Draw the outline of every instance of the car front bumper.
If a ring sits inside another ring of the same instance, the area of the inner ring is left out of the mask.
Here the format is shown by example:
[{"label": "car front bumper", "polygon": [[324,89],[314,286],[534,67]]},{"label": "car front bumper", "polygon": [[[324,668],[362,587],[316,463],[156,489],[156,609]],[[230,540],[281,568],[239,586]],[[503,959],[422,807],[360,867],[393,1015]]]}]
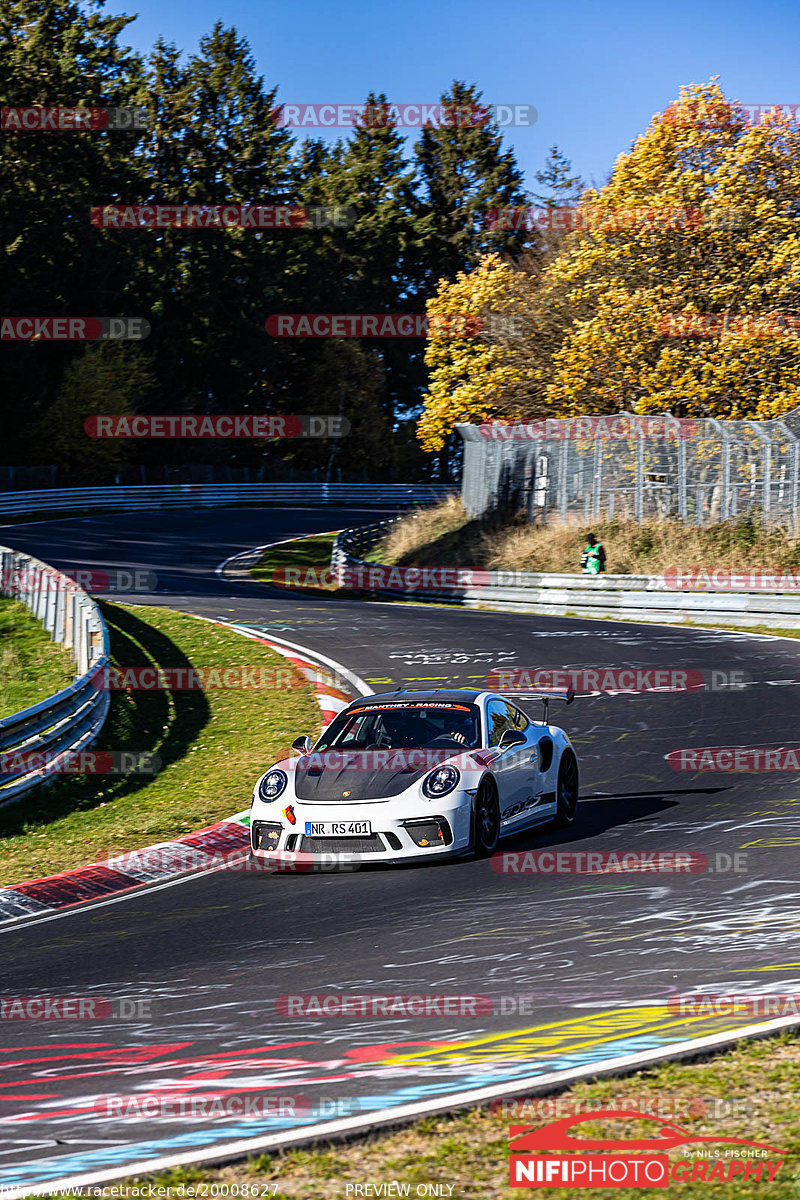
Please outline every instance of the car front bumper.
[{"label": "car front bumper", "polygon": [[[465,851],[470,844],[472,795],[463,790],[438,800],[398,803],[402,797],[344,805],[301,801],[283,796],[268,805],[256,797],[251,808],[251,849],[254,857],[279,864],[292,856],[329,866],[400,861],[446,856]],[[306,823],[346,823],[367,821],[372,831],[369,835],[312,836],[306,833]],[[284,813],[289,806],[293,810],[294,824]]]}]

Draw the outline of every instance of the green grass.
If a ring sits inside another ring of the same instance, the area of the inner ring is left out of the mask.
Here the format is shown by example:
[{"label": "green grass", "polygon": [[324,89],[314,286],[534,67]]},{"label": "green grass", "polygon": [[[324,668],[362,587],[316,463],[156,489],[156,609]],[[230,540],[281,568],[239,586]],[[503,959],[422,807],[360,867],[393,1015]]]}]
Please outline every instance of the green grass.
[{"label": "green grass", "polygon": [[95,750],[151,752],[161,757],[161,770],[155,775],[96,775],[54,778],[54,783],[0,810],[0,884],[10,884],[60,871],[192,831],[248,808],[254,778],[302,733],[313,733],[320,728],[320,712],[309,683],[277,653],[228,629],[164,609],[100,603],[110,632],[112,662],[119,668],[146,666],[212,668],[258,667],[282,673],[276,677],[284,682],[290,669],[292,687],[157,691],[111,691],[111,710]]},{"label": "green grass", "polygon": [[336,533],[330,533],[298,539],[267,550],[251,573],[256,582],[273,583],[273,576],[277,571],[279,580],[285,580],[283,572],[287,570],[301,570],[298,583],[304,586],[293,585],[291,591],[310,596],[324,596],[328,598],[345,595],[352,597],[354,593],[341,590],[330,577],[331,555]]},{"label": "green grass", "polygon": [[[275,1195],[281,1200],[341,1200],[347,1184],[409,1183],[412,1197],[420,1184],[454,1185],[451,1196],[465,1200],[512,1200],[524,1192],[508,1186],[508,1125],[517,1119],[482,1108],[451,1115],[427,1118],[395,1131],[370,1135],[339,1145],[327,1145],[262,1156],[217,1169],[186,1168],[146,1178],[156,1186],[173,1188],[196,1183],[261,1186],[263,1195]],[[774,1038],[757,1040],[697,1063],[668,1063],[621,1078],[580,1085],[549,1096],[570,1100],[601,1102],[611,1108],[631,1101],[684,1103],[684,1111],[693,1100],[718,1101],[726,1106],[719,1115],[707,1113],[665,1118],[695,1134],[716,1134],[765,1142],[787,1152],[773,1183],[735,1180],[731,1182],[671,1182],[669,1189],[643,1188],[624,1193],[651,1200],[673,1193],[683,1200],[796,1200],[800,1195],[800,1037],[786,1034]],[[624,1125],[609,1121],[586,1122],[580,1137],[653,1137],[655,1124],[627,1120]],[[579,1195],[594,1200],[620,1200],[621,1190],[600,1188],[548,1188],[542,1193],[555,1200],[572,1200]],[[541,1127],[559,1116],[521,1117],[522,1122]],[[669,1151],[671,1162],[690,1157],[691,1146]],[[142,1185],[143,1178],[125,1181],[128,1186]]]},{"label": "green grass", "polygon": [[5,717],[39,702],[58,692],[73,682],[77,669],[68,651],[51,640],[50,636],[40,623],[22,603],[0,596],[0,717]]}]

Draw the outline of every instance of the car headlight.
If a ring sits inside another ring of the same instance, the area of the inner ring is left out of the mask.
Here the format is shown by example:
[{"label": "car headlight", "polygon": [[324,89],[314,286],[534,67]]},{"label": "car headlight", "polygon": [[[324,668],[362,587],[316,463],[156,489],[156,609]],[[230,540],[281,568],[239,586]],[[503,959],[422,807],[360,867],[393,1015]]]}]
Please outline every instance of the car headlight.
[{"label": "car headlight", "polygon": [[285,789],[288,781],[286,773],[282,770],[275,768],[266,773],[259,782],[258,789],[259,798],[263,801],[268,803],[273,801],[279,797]]},{"label": "car headlight", "polygon": [[427,776],[422,785],[423,794],[427,797],[433,799],[449,794],[457,787],[461,779],[461,773],[453,766],[443,766],[436,769]]}]

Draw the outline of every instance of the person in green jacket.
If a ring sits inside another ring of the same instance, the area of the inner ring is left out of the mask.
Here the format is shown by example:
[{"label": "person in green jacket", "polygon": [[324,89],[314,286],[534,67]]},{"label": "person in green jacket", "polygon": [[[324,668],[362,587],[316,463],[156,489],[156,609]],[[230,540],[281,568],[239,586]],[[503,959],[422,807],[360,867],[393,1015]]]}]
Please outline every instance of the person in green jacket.
[{"label": "person in green jacket", "polygon": [[587,544],[581,556],[581,569],[583,573],[595,574],[605,572],[606,554],[603,546],[597,539],[595,533],[591,532],[587,534]]}]

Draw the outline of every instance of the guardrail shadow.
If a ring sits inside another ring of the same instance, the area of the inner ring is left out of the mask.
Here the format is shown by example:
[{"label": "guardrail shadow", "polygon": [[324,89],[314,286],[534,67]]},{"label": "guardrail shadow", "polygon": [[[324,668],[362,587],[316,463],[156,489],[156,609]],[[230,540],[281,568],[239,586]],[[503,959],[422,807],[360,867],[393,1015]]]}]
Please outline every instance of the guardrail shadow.
[{"label": "guardrail shadow", "polygon": [[[183,758],[212,715],[203,691],[133,690],[112,691],[110,710],[100,737],[91,750],[101,758],[103,751],[140,753],[149,752],[160,757],[160,770]],[[116,774],[54,776],[52,785],[31,793],[24,801],[0,811],[0,836],[19,834],[60,819],[76,811],[89,811],[103,804],[109,804],[136,793],[152,782],[153,774]],[[98,602],[108,627],[112,665],[122,670],[152,667],[171,668],[191,668],[195,665],[169,638],[134,614],[119,607]]]}]

